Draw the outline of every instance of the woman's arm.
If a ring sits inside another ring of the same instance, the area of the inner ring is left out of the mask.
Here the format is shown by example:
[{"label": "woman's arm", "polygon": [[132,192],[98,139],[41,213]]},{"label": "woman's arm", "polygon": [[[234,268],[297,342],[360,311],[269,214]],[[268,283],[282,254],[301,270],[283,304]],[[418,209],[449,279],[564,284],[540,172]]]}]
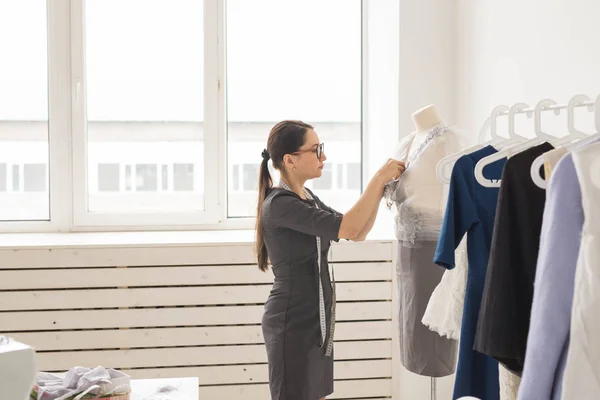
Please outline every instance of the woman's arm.
[{"label": "woman's arm", "polygon": [[384,187],[386,183],[402,174],[405,168],[404,163],[399,161],[390,159],[374,176],[357,202],[343,217],[340,227],[338,237],[351,240],[358,240],[362,234],[366,235],[371,229],[375,219],[383,193]]},{"label": "woman's arm", "polygon": [[363,241],[365,240],[368,234],[371,230],[372,229],[377,217],[379,209],[379,202],[378,204],[373,211],[367,223],[358,236],[354,241],[358,242]]}]

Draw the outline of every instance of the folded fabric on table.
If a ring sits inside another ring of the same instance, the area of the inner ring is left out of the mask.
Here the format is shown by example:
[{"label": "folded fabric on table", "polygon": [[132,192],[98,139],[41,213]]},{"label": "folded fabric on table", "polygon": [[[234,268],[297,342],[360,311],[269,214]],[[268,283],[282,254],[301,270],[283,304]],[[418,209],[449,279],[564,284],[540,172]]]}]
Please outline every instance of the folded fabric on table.
[{"label": "folded fabric on table", "polygon": [[75,367],[64,373],[58,373],[38,372],[36,376],[35,385],[31,394],[31,400],[75,400],[101,398],[116,398],[121,395],[126,400],[131,390],[130,385],[130,378],[128,375],[116,370],[104,368],[100,366],[92,369],[83,367]]}]

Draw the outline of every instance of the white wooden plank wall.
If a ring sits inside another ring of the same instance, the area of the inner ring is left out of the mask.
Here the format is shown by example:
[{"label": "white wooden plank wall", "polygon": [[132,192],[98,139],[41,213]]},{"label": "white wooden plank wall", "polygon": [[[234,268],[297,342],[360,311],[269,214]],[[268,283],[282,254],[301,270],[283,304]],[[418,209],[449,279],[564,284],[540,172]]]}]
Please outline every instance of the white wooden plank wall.
[{"label": "white wooden plank wall", "polygon": [[[261,273],[254,264],[251,244],[213,246],[69,248],[18,250],[0,250],[0,332],[37,348],[38,370],[62,371],[77,365],[93,367],[99,365],[123,370],[135,378],[196,376],[200,379],[200,399],[269,399],[266,357],[260,324],[264,304],[271,287],[272,273]],[[335,244],[332,252],[338,283],[338,322],[336,329],[335,399],[369,399],[392,398],[392,386],[392,245],[385,242]]]}]

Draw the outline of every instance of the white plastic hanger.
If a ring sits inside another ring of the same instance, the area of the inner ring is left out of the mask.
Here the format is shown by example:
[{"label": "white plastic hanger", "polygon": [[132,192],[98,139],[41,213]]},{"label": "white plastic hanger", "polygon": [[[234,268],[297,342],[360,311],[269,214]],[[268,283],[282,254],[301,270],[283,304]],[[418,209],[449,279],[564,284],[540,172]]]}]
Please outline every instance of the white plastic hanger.
[{"label": "white plastic hanger", "polygon": [[489,119],[490,123],[489,124],[490,134],[492,138],[500,139],[503,141],[508,140],[499,136],[497,132],[498,131],[497,126],[497,120],[501,113],[505,113],[509,111],[509,107],[505,105],[498,105],[492,109]]},{"label": "white plastic hanger", "polygon": [[[596,129],[598,133],[580,141],[575,146],[582,147],[595,141],[600,140],[600,94],[595,101],[595,121]],[[599,159],[594,160],[591,167],[590,174],[592,182],[597,188],[600,188],[600,157]]]},{"label": "white plastic hanger", "polygon": [[579,141],[566,147],[568,151],[573,151],[583,147],[596,141],[600,139],[600,94],[595,101],[595,124],[597,133]]},{"label": "white plastic hanger", "polygon": [[[567,150],[572,151],[582,148],[590,144],[600,140],[600,94],[595,101],[595,124],[597,133],[568,146],[567,145]],[[600,188],[600,158],[595,160],[592,164],[590,172],[592,180],[592,182],[596,187]]]},{"label": "white plastic hanger", "polygon": [[[515,130],[515,117],[517,112],[522,112],[530,107],[525,103],[516,103],[509,109],[508,114],[508,131],[510,139],[502,143],[498,146],[497,150],[501,150],[511,148],[520,143],[530,140],[531,139],[517,134]],[[534,114],[530,111],[526,111],[525,114],[529,119]]]},{"label": "white plastic hanger", "polygon": [[[572,97],[567,106],[567,122],[569,134],[566,136],[552,143],[555,148],[569,143],[579,139],[583,139],[589,137],[589,135],[582,131],[576,129],[574,121],[574,108],[584,102],[591,101],[588,96],[580,94]],[[545,160],[544,153],[535,159],[531,166],[530,172],[533,182],[539,187],[546,190],[547,182],[540,174],[541,168]],[[594,111],[594,104],[588,106],[589,112]],[[595,114],[596,118],[599,119],[598,113]]]},{"label": "white plastic hanger", "polygon": [[[485,121],[480,131],[479,138],[480,143],[470,147],[460,152],[444,157],[438,163],[436,169],[436,173],[439,181],[446,184],[450,183],[451,168],[448,168],[452,165],[462,156],[471,153],[489,145],[496,145],[508,140],[497,135],[497,129],[496,120],[500,113],[508,110],[508,106],[501,105],[494,108],[490,116]],[[490,128],[491,140],[483,143],[483,139],[486,135],[488,127]]]},{"label": "white plastic hanger", "polygon": [[[493,188],[501,186],[501,180],[491,180],[484,177],[483,170],[486,166],[504,158],[512,156],[531,147],[542,143],[545,141],[551,141],[558,138],[543,132],[541,129],[541,114],[543,110],[550,106],[558,104],[554,100],[548,99],[544,99],[537,104],[534,110],[534,121],[536,137],[534,139],[528,140],[517,145],[483,158],[477,162],[474,173],[478,183],[485,187]],[[556,115],[560,114],[560,109],[555,109],[554,111]]]}]

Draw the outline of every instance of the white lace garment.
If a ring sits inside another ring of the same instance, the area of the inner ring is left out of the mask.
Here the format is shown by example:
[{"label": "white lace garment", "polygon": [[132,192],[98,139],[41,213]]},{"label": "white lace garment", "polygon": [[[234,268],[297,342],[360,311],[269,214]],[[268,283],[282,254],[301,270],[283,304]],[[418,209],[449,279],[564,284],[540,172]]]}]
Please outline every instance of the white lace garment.
[{"label": "white lace garment", "polygon": [[460,336],[468,271],[468,261],[466,243],[466,235],[459,245],[455,252],[456,256],[455,268],[445,271],[440,282],[432,294],[422,319],[422,323],[441,336],[447,337],[451,339],[459,340]]},{"label": "white lace garment", "polygon": [[[439,181],[436,174],[436,165],[442,158],[460,151],[467,147],[468,141],[466,136],[454,128],[438,125],[431,128],[426,132],[413,132],[400,141],[392,157],[406,162],[406,169],[399,179],[389,182],[386,186],[384,194],[388,208],[395,204],[397,211],[395,218],[396,236],[398,240],[414,244],[419,241],[437,241],[440,231],[446,204],[448,187]],[[426,135],[419,145],[413,146],[416,137],[422,134]]]}]

